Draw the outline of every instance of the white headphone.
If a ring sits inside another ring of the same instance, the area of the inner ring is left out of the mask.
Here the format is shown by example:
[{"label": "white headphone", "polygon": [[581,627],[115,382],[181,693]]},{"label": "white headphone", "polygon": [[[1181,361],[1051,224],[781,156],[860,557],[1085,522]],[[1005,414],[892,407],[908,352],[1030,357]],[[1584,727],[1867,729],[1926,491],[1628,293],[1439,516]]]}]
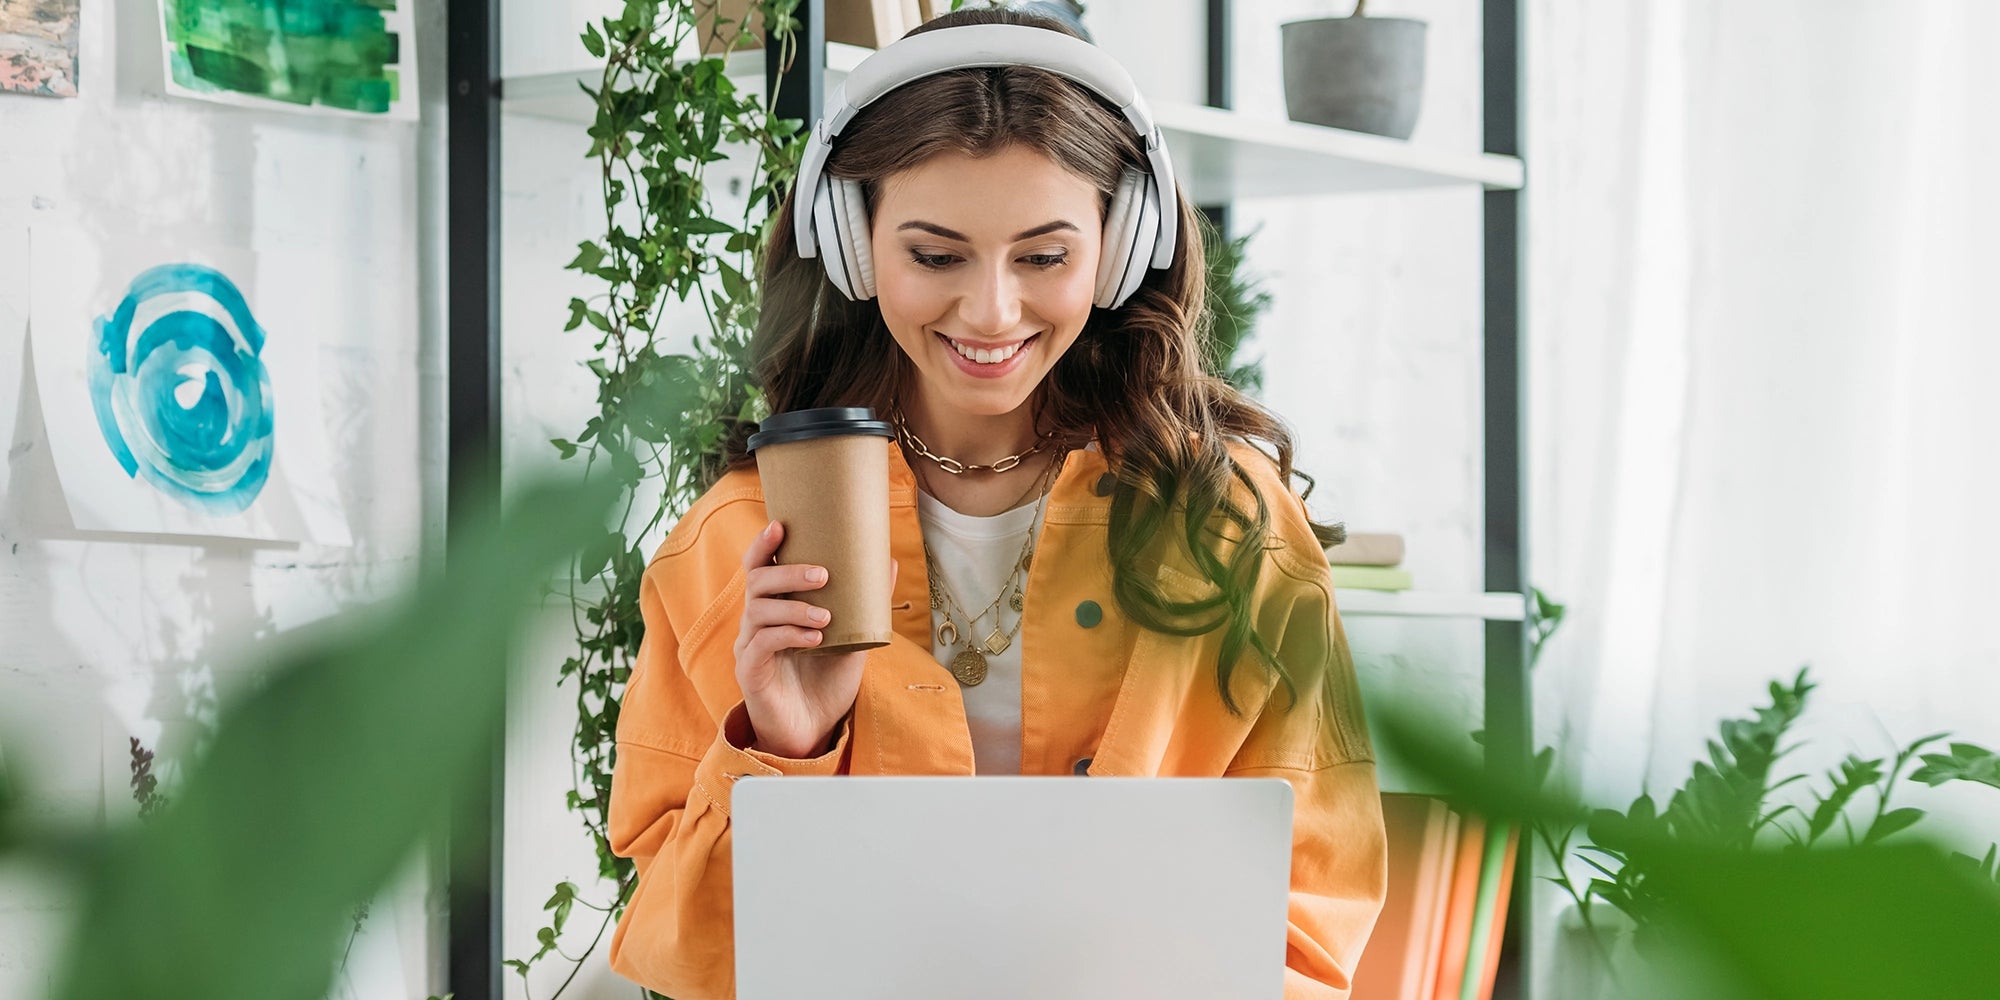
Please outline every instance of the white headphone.
[{"label": "white headphone", "polygon": [[1107,211],[1094,305],[1115,309],[1139,288],[1147,268],[1164,269],[1171,264],[1179,220],[1173,170],[1162,134],[1152,120],[1147,105],[1123,67],[1091,43],[1057,31],[1025,25],[977,24],[934,30],[902,38],[864,59],[831,94],[826,113],[815,125],[802,158],[795,190],[811,196],[811,211],[794,210],[797,251],[804,258],[819,256],[832,283],[849,299],[872,299],[876,294],[869,221],[861,182],[824,175],[833,140],[861,109],[895,88],[923,77],[958,68],[1022,65],[1048,70],[1087,86],[1119,109],[1143,143],[1151,173],[1127,167]]}]

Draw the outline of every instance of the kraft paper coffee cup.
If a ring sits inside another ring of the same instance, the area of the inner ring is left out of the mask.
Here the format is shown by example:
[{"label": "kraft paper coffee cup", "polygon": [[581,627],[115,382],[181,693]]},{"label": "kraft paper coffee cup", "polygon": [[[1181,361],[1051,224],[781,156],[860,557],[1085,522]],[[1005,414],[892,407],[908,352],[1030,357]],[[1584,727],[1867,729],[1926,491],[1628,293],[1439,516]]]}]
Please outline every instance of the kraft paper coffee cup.
[{"label": "kraft paper coffee cup", "polygon": [[891,639],[891,573],[887,438],[894,438],[893,428],[864,406],[799,410],[771,416],[746,443],[755,456],[769,517],[784,524],[784,539],[775,556],[778,563],[826,566],[829,580],[822,588],[783,596],[826,608],[832,614],[820,644],[799,652],[833,654],[886,646]]}]

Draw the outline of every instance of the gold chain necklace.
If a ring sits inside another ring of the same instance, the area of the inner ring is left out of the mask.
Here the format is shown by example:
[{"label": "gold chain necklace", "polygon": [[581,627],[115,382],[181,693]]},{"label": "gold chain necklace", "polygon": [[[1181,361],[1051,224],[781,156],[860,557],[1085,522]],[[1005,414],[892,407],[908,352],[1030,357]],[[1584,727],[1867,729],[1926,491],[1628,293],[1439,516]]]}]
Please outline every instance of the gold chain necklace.
[{"label": "gold chain necklace", "polygon": [[[970,687],[982,683],[990,671],[987,657],[1003,654],[1019,634],[1023,621],[1025,574],[1032,561],[1036,527],[1048,502],[1045,496],[1039,501],[1020,555],[1015,561],[999,594],[977,615],[969,615],[944,586],[940,569],[927,542],[924,546],[932,610],[944,612],[944,620],[934,629],[937,644],[948,648],[963,643],[964,647],[952,659],[947,668],[963,686]],[[971,639],[975,624],[990,612],[995,614],[995,626],[982,642]],[[1002,599],[1010,597],[1009,605],[1017,614],[1013,628],[1003,633],[1001,629],[1002,615],[996,610]],[[955,615],[965,617],[966,630],[962,638],[954,619]],[[1037,484],[1046,484],[1049,469],[1045,469]]]},{"label": "gold chain necklace", "polygon": [[1002,473],[1012,470],[1024,459],[1040,450],[1047,441],[1055,435],[1053,431],[1043,434],[1032,447],[1022,452],[1004,457],[991,464],[970,464],[931,452],[920,438],[910,431],[898,406],[892,414],[900,439],[917,454],[934,462],[947,473],[961,475],[968,472],[987,471]]}]

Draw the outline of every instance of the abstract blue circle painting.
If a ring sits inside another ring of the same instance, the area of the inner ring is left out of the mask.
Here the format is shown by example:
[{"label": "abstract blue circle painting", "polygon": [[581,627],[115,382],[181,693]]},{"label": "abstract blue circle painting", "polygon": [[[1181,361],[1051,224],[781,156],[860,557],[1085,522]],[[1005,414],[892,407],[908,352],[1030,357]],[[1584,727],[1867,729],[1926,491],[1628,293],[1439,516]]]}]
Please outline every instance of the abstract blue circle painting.
[{"label": "abstract blue circle painting", "polygon": [[124,471],[193,510],[219,517],[243,513],[258,497],[271,474],[274,416],[271,383],[262,358],[265,335],[236,285],[217,269],[198,264],[175,263],[150,267],[135,278],[111,314],[95,319],[95,345],[88,367],[90,397],[104,441]]}]

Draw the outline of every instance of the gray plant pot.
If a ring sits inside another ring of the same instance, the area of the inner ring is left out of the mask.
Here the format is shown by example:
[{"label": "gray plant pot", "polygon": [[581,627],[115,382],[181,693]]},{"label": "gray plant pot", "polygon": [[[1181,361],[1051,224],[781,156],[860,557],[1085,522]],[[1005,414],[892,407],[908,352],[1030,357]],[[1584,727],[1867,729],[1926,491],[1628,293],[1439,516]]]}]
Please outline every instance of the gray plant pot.
[{"label": "gray plant pot", "polygon": [[1295,21],[1281,24],[1283,75],[1288,116],[1295,121],[1407,139],[1413,131],[1421,105],[1424,79],[1426,22],[1409,19],[1373,17],[1345,17]]}]

